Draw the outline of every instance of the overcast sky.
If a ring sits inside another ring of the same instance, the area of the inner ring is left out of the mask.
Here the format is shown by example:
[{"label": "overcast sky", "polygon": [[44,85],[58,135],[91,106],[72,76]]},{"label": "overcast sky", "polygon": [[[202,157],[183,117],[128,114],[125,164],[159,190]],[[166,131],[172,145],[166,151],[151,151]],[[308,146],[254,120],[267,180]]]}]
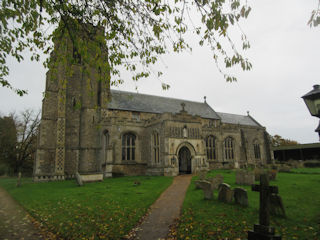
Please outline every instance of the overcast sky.
[{"label": "overcast sky", "polygon": [[[301,143],[318,142],[318,137],[314,130],[318,124],[319,120],[311,116],[300,96],[311,90],[314,84],[320,84],[320,28],[310,28],[307,24],[312,10],[317,8],[317,0],[278,0],[256,1],[247,1],[252,8],[248,19],[240,24],[247,35],[251,44],[251,48],[246,55],[253,64],[253,69],[248,72],[234,71],[238,78],[238,82],[232,83],[227,83],[215,67],[210,49],[193,45],[193,53],[172,54],[162,58],[165,64],[162,80],[171,86],[169,90],[163,91],[159,80],[152,77],[135,84],[129,79],[117,89],[129,91],[135,91],[136,85],[140,93],[171,97],[195,101],[203,101],[203,97],[207,95],[207,102],[215,111],[245,115],[247,111],[273,135],[278,134],[285,138],[296,140]],[[0,88],[0,113],[5,114],[14,111],[19,112],[27,108],[41,109],[42,96],[45,86],[45,70],[41,63],[25,62],[19,64],[10,60],[10,80],[13,85],[20,88],[28,89],[29,94],[21,98],[7,89]]]}]

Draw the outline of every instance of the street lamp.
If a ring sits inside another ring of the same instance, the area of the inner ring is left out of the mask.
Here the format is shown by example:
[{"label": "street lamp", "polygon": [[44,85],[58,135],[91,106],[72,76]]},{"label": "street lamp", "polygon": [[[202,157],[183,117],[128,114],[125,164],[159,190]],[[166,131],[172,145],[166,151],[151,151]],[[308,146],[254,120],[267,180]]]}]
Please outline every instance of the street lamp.
[{"label": "street lamp", "polygon": [[[309,110],[311,115],[316,117],[320,118],[320,85],[314,85],[313,88],[314,89],[303,96],[302,97]],[[318,126],[315,130],[319,135],[319,141],[320,139],[320,120]]]}]

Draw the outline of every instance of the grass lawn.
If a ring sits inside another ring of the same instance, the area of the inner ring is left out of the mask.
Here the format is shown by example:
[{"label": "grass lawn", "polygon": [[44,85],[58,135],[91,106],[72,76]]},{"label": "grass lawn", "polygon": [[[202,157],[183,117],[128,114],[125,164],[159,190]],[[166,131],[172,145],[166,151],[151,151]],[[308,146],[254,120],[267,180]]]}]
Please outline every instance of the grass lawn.
[{"label": "grass lawn", "polygon": [[[43,224],[51,231],[61,237],[68,239],[119,239],[126,234],[134,227],[150,206],[159,196],[172,182],[172,178],[168,177],[131,177],[111,178],[98,183],[91,183],[87,184],[82,187],[78,187],[74,181],[51,182],[34,184],[30,179],[23,179],[22,187],[18,188],[15,187],[16,179],[0,179],[0,186],[4,187],[30,214]],[[142,185],[135,186],[134,181],[139,181]]]},{"label": "grass lawn", "polygon": [[[189,186],[183,206],[183,211],[177,231],[177,239],[247,239],[247,231],[253,229],[253,224],[258,223],[259,193],[251,191],[251,187],[241,186],[248,190],[249,207],[245,208],[234,204],[226,204],[217,201],[217,191],[215,191],[214,200],[203,200],[203,190],[195,190],[194,180],[198,177],[193,177],[191,185]],[[271,181],[270,185],[275,185],[279,187],[279,193],[282,198],[286,213],[288,218],[275,217],[271,216],[271,224],[276,228],[276,232],[282,235],[283,239],[320,239],[320,171],[313,168],[312,174],[279,173],[276,181]],[[217,174],[222,174],[226,183],[230,184],[233,188],[239,185],[235,185],[235,172],[231,170],[218,170],[208,173],[208,176],[213,176]],[[309,172],[309,170],[301,169],[299,172]]]}]

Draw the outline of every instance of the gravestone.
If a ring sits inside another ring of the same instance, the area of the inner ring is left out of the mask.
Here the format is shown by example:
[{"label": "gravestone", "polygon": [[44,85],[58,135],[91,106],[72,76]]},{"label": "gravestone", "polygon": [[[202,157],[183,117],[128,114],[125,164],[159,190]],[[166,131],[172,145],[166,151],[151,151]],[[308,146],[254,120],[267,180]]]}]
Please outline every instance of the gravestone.
[{"label": "gravestone", "polygon": [[234,189],[234,196],[235,202],[236,204],[240,204],[242,206],[248,206],[248,197],[247,190],[238,187]]},{"label": "gravestone", "polygon": [[277,174],[277,170],[273,169],[272,169],[268,171],[269,176],[269,180],[272,181],[276,180]]},{"label": "gravestone", "polygon": [[286,165],[281,165],[279,168],[279,172],[291,172],[291,170],[290,166]]},{"label": "gravestone", "polygon": [[205,180],[207,172],[208,171],[200,171],[198,174],[198,179],[201,180]]},{"label": "gravestone", "polygon": [[215,176],[216,177],[210,178],[208,179],[209,183],[210,181],[211,183],[212,186],[211,186],[213,190],[217,190],[219,187],[219,185],[223,183],[224,179],[225,178],[221,175],[219,174]]},{"label": "gravestone", "polygon": [[225,184],[227,183],[223,183],[219,185],[219,191],[218,200],[226,203],[230,203],[232,202],[234,193],[230,186],[231,185]]},{"label": "gravestone", "polygon": [[259,218],[259,224],[255,224],[254,227],[254,231],[248,231],[248,240],[281,240],[281,236],[276,236],[274,227],[270,227],[270,198],[271,194],[275,194],[278,193],[278,188],[275,186],[269,186],[269,183],[268,174],[265,173],[260,175],[260,185],[253,185],[252,187],[252,191],[258,191],[260,194]]},{"label": "gravestone", "polygon": [[264,173],[265,172],[264,169],[256,168],[254,169],[255,181],[259,181],[260,179],[260,175]]},{"label": "gravestone", "polygon": [[276,194],[271,194],[270,199],[270,214],[273,215],[277,216],[286,217],[285,211],[282,200],[281,196],[280,196]]},{"label": "gravestone", "polygon": [[20,187],[21,185],[21,171],[20,173],[19,171],[18,176],[16,187]]},{"label": "gravestone", "polygon": [[201,187],[204,193],[204,198],[205,200],[209,200],[213,199],[213,191],[211,183],[209,181],[203,180],[201,184]]},{"label": "gravestone", "polygon": [[76,178],[75,178],[78,185],[79,186],[83,186],[84,185],[82,179],[81,180],[81,176],[77,171],[75,175]]},{"label": "gravestone", "polygon": [[241,185],[250,185],[254,184],[255,180],[255,176],[253,172],[244,170],[240,170],[236,171],[236,184]]}]

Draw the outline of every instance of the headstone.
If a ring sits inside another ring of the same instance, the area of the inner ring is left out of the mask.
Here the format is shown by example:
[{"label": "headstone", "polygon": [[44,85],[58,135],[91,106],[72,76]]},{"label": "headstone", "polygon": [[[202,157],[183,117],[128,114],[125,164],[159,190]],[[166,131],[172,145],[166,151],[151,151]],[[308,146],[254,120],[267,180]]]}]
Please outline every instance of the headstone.
[{"label": "headstone", "polygon": [[20,187],[21,185],[21,171],[20,173],[19,171],[18,176],[16,187]]},{"label": "headstone", "polygon": [[211,186],[213,190],[217,190],[219,187],[219,185],[223,183],[224,179],[225,178],[221,175],[219,174],[215,176],[216,177],[210,178],[208,180],[210,183],[211,181]]},{"label": "headstone", "polygon": [[84,185],[82,179],[81,180],[81,175],[77,172],[76,171],[75,178],[76,176],[76,181],[78,185],[79,186],[83,186]]},{"label": "headstone", "polygon": [[200,171],[198,174],[198,179],[201,180],[205,180],[207,172],[208,171]]},{"label": "headstone", "polygon": [[255,176],[253,172],[244,170],[240,170],[236,171],[236,184],[241,185],[250,185],[254,184],[255,180]]},{"label": "headstone", "polygon": [[291,170],[290,166],[286,165],[282,165],[279,169],[279,172],[291,172]]},{"label": "headstone", "polygon": [[229,185],[225,183],[221,183],[219,187],[219,191],[218,200],[226,203],[230,203],[232,202],[234,193],[230,186],[231,185]]},{"label": "headstone", "polygon": [[204,181],[206,180],[202,181],[201,186],[204,193],[204,198],[205,200],[209,200],[213,199],[213,190],[210,182],[208,181]]},{"label": "headstone", "polygon": [[268,171],[269,176],[269,180],[272,181],[276,180],[277,174],[277,170],[273,169],[272,169]]},{"label": "headstone", "polygon": [[242,206],[248,206],[248,197],[247,190],[238,187],[234,189],[234,196],[235,202],[236,204],[240,204]]},{"label": "headstone", "polygon": [[260,175],[264,173],[264,170],[259,168],[255,168],[254,171],[255,181],[259,181],[260,179]]},{"label": "headstone", "polygon": [[256,240],[260,239],[267,240],[281,240],[281,236],[276,236],[274,227],[270,227],[270,198],[271,194],[275,194],[278,193],[278,188],[275,186],[269,186],[269,183],[268,174],[265,173],[260,175],[260,185],[253,185],[252,188],[253,191],[258,191],[260,194],[259,220],[259,224],[255,224],[254,227],[254,231],[248,231],[248,240]]},{"label": "headstone", "polygon": [[270,199],[270,214],[273,215],[277,216],[286,217],[285,211],[282,200],[281,196],[280,196],[276,194],[271,194]]}]

